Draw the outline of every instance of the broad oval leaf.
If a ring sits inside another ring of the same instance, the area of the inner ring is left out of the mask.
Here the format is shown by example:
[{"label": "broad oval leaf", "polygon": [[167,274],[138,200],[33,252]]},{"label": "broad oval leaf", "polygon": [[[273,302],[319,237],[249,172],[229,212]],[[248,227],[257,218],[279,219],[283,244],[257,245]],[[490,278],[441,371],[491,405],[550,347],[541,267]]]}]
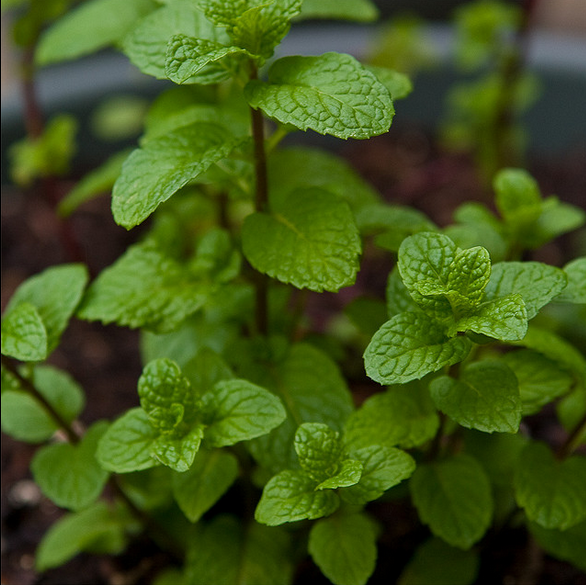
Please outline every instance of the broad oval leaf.
[{"label": "broad oval leaf", "polygon": [[471,342],[463,336],[448,338],[443,328],[425,314],[416,312],[405,312],[395,316],[381,327],[373,337],[364,354],[366,372],[369,377],[382,384],[398,384],[421,378],[427,374],[438,370],[445,366],[460,362],[466,357],[471,347]]},{"label": "broad oval leaf", "polygon": [[21,302],[8,309],[3,317],[1,327],[1,354],[23,361],[40,361],[45,359],[48,353],[47,346],[47,332],[41,317],[36,307],[28,302]]},{"label": "broad oval leaf", "polygon": [[297,56],[285,57],[275,61],[269,70],[267,83],[256,80],[250,81],[245,88],[245,95],[250,105],[285,124],[290,124],[302,130],[311,129],[322,134],[330,134],[342,139],[353,138],[363,139],[384,133],[389,129],[394,113],[393,105],[388,91],[371,72],[367,71],[358,61],[349,55],[337,53],[326,53],[320,56]]},{"label": "broad oval leaf", "polygon": [[490,483],[481,465],[469,456],[460,454],[443,460],[419,465],[410,481],[411,495],[421,521],[429,526],[433,534],[441,538],[450,545],[467,550],[480,540],[490,525],[493,513],[493,502]]},{"label": "broad oval leaf", "polygon": [[112,213],[117,224],[129,229],[143,222],[156,208],[189,182],[205,171],[214,163],[226,157],[242,140],[233,137],[231,133],[220,125],[202,122],[181,128],[147,142],[144,147],[133,151],[123,164],[122,171],[115,184],[112,195]]},{"label": "broad oval leaf", "polygon": [[360,237],[348,204],[338,199],[335,195],[318,188],[309,188],[291,192],[287,198],[274,204],[270,213],[253,213],[246,218],[242,230],[243,253],[255,269],[282,282],[320,292],[324,290],[335,292],[354,283],[358,269],[358,259],[361,249]]}]

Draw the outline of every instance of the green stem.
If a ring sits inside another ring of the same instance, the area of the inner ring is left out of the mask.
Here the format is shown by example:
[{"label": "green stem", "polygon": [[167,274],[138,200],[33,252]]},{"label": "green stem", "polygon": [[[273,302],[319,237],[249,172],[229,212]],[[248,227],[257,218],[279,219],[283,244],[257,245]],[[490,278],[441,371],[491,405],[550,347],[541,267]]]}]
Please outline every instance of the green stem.
[{"label": "green stem", "polygon": [[[251,122],[254,147],[254,159],[256,184],[255,199],[255,212],[265,212],[268,208],[268,190],[267,167],[265,147],[264,122],[261,111],[251,107]],[[268,280],[266,276],[259,273],[258,277],[255,281],[256,297],[255,313],[257,332],[261,335],[266,336],[269,330],[268,319]],[[252,63],[250,79],[258,79],[258,72],[256,66]]]},{"label": "green stem", "polygon": [[18,381],[23,389],[31,395],[39,402],[55,422],[65,433],[68,439],[73,444],[80,443],[81,437],[74,429],[48,401],[45,397],[34,385],[29,379],[22,376],[13,360],[6,356],[2,355],[2,364]]}]

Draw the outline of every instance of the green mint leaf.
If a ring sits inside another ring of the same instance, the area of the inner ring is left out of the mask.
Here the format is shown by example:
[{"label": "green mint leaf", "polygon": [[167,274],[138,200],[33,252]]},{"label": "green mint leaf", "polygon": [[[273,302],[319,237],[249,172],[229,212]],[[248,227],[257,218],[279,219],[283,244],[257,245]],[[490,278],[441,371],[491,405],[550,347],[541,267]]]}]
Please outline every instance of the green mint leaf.
[{"label": "green mint leaf", "polygon": [[540,411],[544,405],[569,392],[573,383],[573,379],[571,375],[559,367],[556,362],[534,351],[527,349],[522,349],[517,351],[507,353],[501,358],[513,371],[518,380],[523,416],[534,414]]},{"label": "green mint leaf", "polygon": [[332,514],[339,506],[339,497],[333,490],[316,490],[316,482],[302,471],[285,470],[276,475],[265,485],[262,495],[255,512],[255,518],[259,523],[273,526],[305,519],[315,519]]},{"label": "green mint leaf", "polygon": [[358,268],[358,257],[361,251],[360,239],[349,206],[332,194],[319,188],[309,188],[291,192],[286,200],[275,202],[270,213],[253,213],[246,218],[242,230],[242,242],[244,254],[254,268],[282,282],[289,283],[299,288],[308,288],[315,291],[335,291],[354,283]]},{"label": "green mint leaf", "polygon": [[410,78],[405,74],[390,68],[372,65],[365,65],[366,69],[372,72],[377,78],[387,89],[393,101],[407,97],[412,92],[413,88]]},{"label": "green mint leaf", "polygon": [[[167,77],[172,81],[179,84],[190,82],[198,82],[197,73],[212,62],[222,67],[221,60],[230,55],[249,55],[246,50],[233,46],[226,46],[216,42],[204,39],[198,39],[181,35],[175,35],[169,41],[167,47],[165,72]],[[230,76],[229,68],[225,67],[226,77]]]},{"label": "green mint leaf", "polygon": [[159,464],[151,455],[152,444],[160,434],[150,425],[147,414],[140,408],[134,408],[129,410],[112,424],[101,439],[97,447],[96,456],[101,466],[106,470],[118,473],[127,473],[147,469]]},{"label": "green mint leaf", "polygon": [[189,425],[194,422],[198,405],[195,393],[192,390],[188,379],[184,376],[179,367],[175,362],[169,359],[162,358],[151,362],[146,365],[138,382],[138,390],[141,406],[148,416],[150,424],[161,433],[172,433],[182,423]]},{"label": "green mint leaf", "polygon": [[[136,24],[123,41],[123,50],[133,64],[146,74],[161,79],[165,79],[166,51],[169,39],[175,35],[181,35],[225,44],[229,44],[229,39],[225,32],[218,29],[209,21],[193,2],[187,1],[175,1],[152,12]],[[215,83],[226,79],[226,70],[213,65],[200,71],[197,78],[198,83]]]},{"label": "green mint leaf", "polygon": [[318,19],[316,18],[348,20],[359,22],[371,22],[377,20],[379,13],[377,6],[370,0],[303,0],[303,2],[299,19]]},{"label": "green mint leaf", "polygon": [[582,353],[570,343],[552,331],[532,326],[530,326],[525,336],[519,344],[527,348],[532,349],[544,355],[555,362],[564,369],[569,371],[586,386],[586,359]]},{"label": "green mint leaf", "polygon": [[451,365],[461,361],[466,357],[472,344],[465,337],[454,337],[449,339],[441,326],[423,313],[407,312],[395,316],[382,326],[372,339],[364,354],[366,372],[369,377],[382,384],[392,384],[403,383],[418,379],[447,365]]},{"label": "green mint leaf", "polygon": [[502,262],[493,265],[491,277],[486,290],[486,300],[491,300],[513,294],[520,294],[525,304],[528,319],[532,319],[542,307],[559,294],[566,286],[567,278],[562,270],[539,262]]},{"label": "green mint leaf", "polygon": [[[417,312],[422,310],[419,304],[417,304],[402,281],[398,268],[395,266],[389,275],[386,288],[386,301],[388,316],[393,317],[399,313],[408,312]],[[451,312],[449,305],[445,305],[443,308]]]},{"label": "green mint leaf", "polygon": [[572,456],[562,461],[556,460],[553,454],[545,444],[534,442],[527,445],[521,455],[514,480],[515,494],[518,505],[522,507],[530,520],[547,529],[565,530],[580,523],[586,519],[586,493],[584,489],[586,482],[586,459],[582,456]]},{"label": "green mint leaf", "polygon": [[275,48],[289,31],[291,18],[298,14],[301,8],[302,0],[239,0],[228,3],[217,0],[203,0],[199,3],[206,15],[212,22],[225,27],[234,44],[261,58],[266,59],[271,57]]},{"label": "green mint leaf", "polygon": [[540,190],[538,184],[528,172],[522,169],[503,169],[494,177],[493,186],[496,195],[495,200],[498,211],[504,219],[513,229],[518,230],[536,221],[542,213],[542,203]]},{"label": "green mint leaf", "polygon": [[125,150],[111,156],[108,160],[99,167],[87,174],[79,181],[75,185],[63,199],[59,202],[58,211],[62,217],[68,217],[82,204],[98,196],[111,191],[116,180],[120,174],[124,162],[131,152],[130,150]]},{"label": "green mint leaf", "polygon": [[51,499],[58,506],[76,510],[85,508],[94,502],[101,494],[108,478],[108,472],[101,468],[96,459],[95,455],[98,442],[108,427],[108,421],[101,421],[96,423],[87,431],[79,444],[59,443],[46,446],[36,452],[31,464],[31,469],[34,478],[44,495]]},{"label": "green mint leaf", "polygon": [[143,222],[156,208],[189,182],[205,171],[214,163],[226,157],[239,142],[224,127],[214,124],[202,122],[181,128],[161,137],[150,140],[144,147],[133,151],[123,164],[122,173],[115,183],[112,195],[112,213],[117,224],[129,229]]},{"label": "green mint leaf", "polygon": [[[195,535],[189,544],[188,557],[186,568],[186,583],[197,583],[235,585],[291,585],[293,573],[293,565],[291,560],[290,539],[286,531],[278,528],[271,528],[253,522],[245,526],[233,516],[221,515],[216,517],[208,524],[199,523],[196,527]],[[214,562],[221,558],[221,563]],[[168,585],[178,585],[174,582]]]},{"label": "green mint leaf", "polygon": [[481,539],[491,523],[493,512],[493,502],[489,480],[481,466],[470,456],[460,454],[437,462],[420,464],[410,480],[411,495],[422,522],[430,527],[432,533],[451,545],[465,550]]},{"label": "green mint leaf", "polygon": [[227,282],[234,279],[239,274],[241,266],[241,257],[238,251],[235,249],[228,231],[218,228],[213,228],[204,234],[198,242],[196,254],[189,266],[192,273],[203,278],[209,278],[215,282],[220,283]]},{"label": "green mint leaf", "polygon": [[469,308],[478,305],[482,299],[491,275],[491,262],[489,252],[484,248],[480,246],[458,252],[451,265],[446,285],[447,291],[446,295],[450,301],[454,310],[458,311],[462,308]]},{"label": "green mint leaf", "polygon": [[458,320],[450,329],[450,333],[470,331],[505,341],[517,341],[524,338],[527,331],[527,313],[523,299],[520,294],[512,294],[505,297],[500,297],[493,300],[484,302],[468,314]]},{"label": "green mint leaf", "polygon": [[376,445],[372,445],[359,449],[350,451],[350,456],[362,463],[362,474],[358,483],[340,490],[340,495],[344,501],[356,505],[363,505],[370,501],[377,499],[387,490],[411,476],[415,469],[415,462],[411,456],[405,452],[398,449]]},{"label": "green mint leaf", "polygon": [[565,265],[563,269],[568,279],[566,288],[554,299],[557,301],[586,304],[586,257],[582,257],[574,260]]},{"label": "green mint leaf", "polygon": [[122,2],[115,0],[91,0],[71,11],[56,22],[42,35],[35,57],[37,64],[42,66],[61,61],[73,59],[89,54],[120,41],[140,18],[155,10],[157,4],[151,0],[129,0]]},{"label": "green mint leaf", "polygon": [[323,352],[308,344],[298,344],[293,346],[283,361],[279,363],[274,373],[275,385],[269,387],[282,401],[287,412],[287,419],[280,425],[269,433],[251,441],[248,445],[252,454],[261,465],[274,472],[284,469],[297,467],[298,459],[294,446],[294,439],[298,426],[305,422],[324,423],[334,430],[341,431],[344,423],[353,408],[351,396],[345,381],[336,364]]},{"label": "green mint leaf", "polygon": [[376,244],[381,247],[396,252],[405,238],[415,233],[423,231],[433,231],[438,228],[421,212],[409,207],[398,205],[390,205],[379,203],[374,203],[369,205],[365,205],[360,208],[356,215],[357,224],[361,232],[366,235],[374,235]]},{"label": "green mint leaf", "polygon": [[343,488],[355,485],[359,482],[363,469],[362,463],[355,459],[345,459],[340,461],[335,474],[320,482],[315,489],[319,490]]},{"label": "green mint leaf", "polygon": [[336,472],[342,456],[343,444],[339,432],[333,430],[323,423],[305,423],[300,425],[295,434],[294,446],[302,469],[313,479],[319,482],[331,476]]},{"label": "green mint leaf", "polygon": [[217,502],[232,484],[238,475],[238,462],[234,455],[220,450],[212,450],[200,449],[196,455],[193,464],[189,470],[183,473],[173,473],[173,495],[177,503],[190,522],[198,522],[203,514]]},{"label": "green mint leaf", "polygon": [[476,580],[479,566],[479,557],[476,551],[465,551],[450,546],[442,540],[437,538],[431,538],[418,547],[398,580],[398,585],[468,585]]},{"label": "green mint leaf", "polygon": [[159,332],[166,332],[175,328],[190,315],[202,307],[211,291],[210,285],[191,277],[181,265],[173,259],[162,254],[151,245],[147,243],[132,246],[111,266],[104,270],[90,286],[78,311],[78,317],[92,321],[99,320],[106,324],[114,322],[120,325],[136,328],[143,327]]},{"label": "green mint leaf", "polygon": [[483,360],[469,364],[463,368],[458,381],[446,375],[435,379],[430,383],[430,394],[438,408],[462,426],[490,433],[495,432],[517,433],[522,415],[522,408],[517,379],[514,372],[505,364],[496,360]]},{"label": "green mint leaf", "polygon": [[366,400],[360,408],[351,414],[346,423],[344,435],[346,443],[350,449],[359,449],[373,445],[383,445],[387,447],[401,446],[403,448],[410,448],[420,446],[434,437],[439,427],[439,418],[434,404],[429,395],[427,385],[417,381],[392,387],[385,392],[376,394]]},{"label": "green mint leaf", "polygon": [[565,530],[548,530],[533,522],[528,523],[529,530],[543,549],[549,554],[554,557],[571,563],[580,569],[586,572],[586,558],[583,551],[586,549],[586,521]]},{"label": "green mint leaf", "polygon": [[44,536],[36,552],[35,565],[37,571],[41,572],[62,565],[83,551],[90,551],[95,545],[99,543],[104,554],[119,554],[126,546],[125,529],[126,524],[104,501],[99,501],[84,510],[64,516],[55,522]]},{"label": "green mint leaf", "polygon": [[286,417],[286,411],[280,399],[267,390],[244,380],[234,379],[219,382],[202,397],[203,422],[207,425],[204,438],[213,446],[218,447],[232,445],[238,442],[252,439],[266,434],[283,422]]},{"label": "green mint leaf", "polygon": [[184,375],[188,379],[193,390],[199,398],[207,391],[212,388],[219,382],[231,379],[235,377],[230,368],[219,354],[212,350],[204,347],[203,349],[199,350],[195,356],[187,361],[181,368]]},{"label": "green mint leaf", "polygon": [[375,568],[377,554],[376,541],[378,534],[377,526],[367,515],[359,513],[351,514],[336,514],[325,519],[321,519],[314,524],[309,534],[308,551],[324,575],[335,585],[365,585]]},{"label": "green mint leaf", "polygon": [[141,509],[151,511],[164,509],[172,505],[173,498],[172,489],[172,479],[175,474],[170,468],[159,465],[147,469],[123,475],[118,478],[124,491],[133,502]]},{"label": "green mint leaf", "polygon": [[24,302],[32,304],[37,310],[46,329],[47,337],[47,352],[51,353],[58,344],[60,339],[80,301],[89,277],[86,267],[80,264],[66,264],[49,268],[38,274],[28,279],[18,287],[6,309],[6,314],[15,306]]},{"label": "green mint leaf", "polygon": [[533,227],[523,234],[523,241],[530,249],[536,249],[542,246],[561,235],[583,226],[586,220],[586,213],[582,208],[559,201],[555,196],[546,198],[543,202],[542,213]]},{"label": "green mint leaf", "polygon": [[[1,419],[3,432],[19,440],[34,443],[40,443],[50,438],[59,427],[37,400],[21,390],[17,380],[14,389],[3,390],[2,397]],[[80,386],[65,372],[50,366],[38,366],[34,368],[33,379],[36,388],[61,416],[70,424],[83,410],[84,402],[84,395]]]},{"label": "green mint leaf", "polygon": [[349,204],[352,210],[356,211],[364,206],[377,203],[380,198],[376,191],[343,159],[326,151],[314,148],[293,146],[275,150],[268,159],[268,181],[271,188],[271,198],[275,201],[285,200],[291,192],[310,187],[318,187],[336,195]]},{"label": "green mint leaf", "polygon": [[164,465],[170,467],[176,471],[181,472],[187,471],[193,463],[203,437],[204,431],[204,427],[200,425],[196,425],[190,429],[187,433],[181,437],[177,437],[169,434],[161,434],[152,442],[151,449],[151,455]]},{"label": "green mint leaf", "polygon": [[47,331],[37,308],[29,302],[22,302],[17,305],[13,303],[6,311],[1,324],[1,354],[23,361],[42,361],[48,356],[47,341]]},{"label": "green mint leaf", "polygon": [[322,134],[330,134],[340,138],[366,138],[384,133],[389,129],[394,112],[393,104],[387,89],[357,61],[349,55],[336,53],[327,53],[320,56],[297,56],[285,57],[275,61],[269,70],[269,83],[256,80],[250,81],[245,88],[245,95],[251,107],[260,109],[267,115],[285,124],[290,124],[302,130],[311,129]]}]

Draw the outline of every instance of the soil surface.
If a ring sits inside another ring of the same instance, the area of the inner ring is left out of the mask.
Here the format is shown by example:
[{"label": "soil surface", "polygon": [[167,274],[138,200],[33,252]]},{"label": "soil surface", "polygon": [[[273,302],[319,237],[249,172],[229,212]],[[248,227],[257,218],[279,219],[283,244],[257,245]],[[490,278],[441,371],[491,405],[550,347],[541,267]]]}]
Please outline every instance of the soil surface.
[{"label": "soil surface", "polygon": [[[34,550],[43,534],[62,512],[41,495],[31,478],[28,467],[35,448],[2,435],[2,585],[119,585],[148,584],[155,568],[164,562],[147,541],[139,541],[118,558],[81,555],[62,567],[38,576],[33,569]],[[139,237],[140,231],[127,232],[114,224],[109,208],[109,197],[103,197],[84,205],[74,214],[67,231],[57,222],[52,208],[36,188],[25,194],[6,188],[2,195],[2,309],[19,283],[50,265],[77,260],[85,261],[94,275],[114,261],[130,243]],[[468,158],[438,153],[429,137],[418,130],[397,128],[387,135],[364,142],[349,143],[344,148],[345,157],[391,202],[412,205],[425,212],[440,225],[449,224],[454,207],[467,200],[490,201]],[[70,372],[85,389],[88,401],[80,422],[85,425],[102,418],[114,419],[121,411],[138,404],[136,385],[141,370],[137,333],[126,329],[74,321],[64,335],[63,342],[50,359],[52,363]],[[495,539],[490,556],[483,560],[478,584],[586,585],[586,576],[567,564],[537,552],[524,531],[512,531]],[[389,528],[381,538],[377,570],[369,583],[392,583],[398,577],[412,546],[426,536],[425,532],[410,532],[412,510],[374,502],[373,509]],[[544,195],[555,194],[564,201],[586,206],[586,152],[577,150],[558,161],[533,161],[528,168],[539,182]],[[323,295],[313,306],[343,303],[360,291],[383,296],[386,277],[392,265],[388,255],[382,255],[365,265],[355,289],[341,295]],[[534,258],[560,266],[575,253],[578,238],[574,235],[562,238],[538,253]],[[529,420],[530,431],[554,445],[563,442],[564,436],[555,423],[551,411],[547,410]],[[299,568],[296,580],[297,585],[328,583],[311,561],[307,559]],[[372,389],[357,388],[357,398]]]}]

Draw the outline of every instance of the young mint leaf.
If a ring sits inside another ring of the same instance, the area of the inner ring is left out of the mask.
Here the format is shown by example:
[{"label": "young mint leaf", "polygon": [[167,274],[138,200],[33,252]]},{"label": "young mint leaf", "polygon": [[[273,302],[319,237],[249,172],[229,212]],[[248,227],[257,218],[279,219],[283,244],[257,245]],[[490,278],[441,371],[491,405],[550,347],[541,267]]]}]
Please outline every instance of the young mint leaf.
[{"label": "young mint leaf", "polygon": [[164,465],[170,467],[176,471],[181,472],[187,471],[191,466],[199,449],[204,432],[204,427],[200,425],[196,425],[189,430],[184,436],[175,436],[172,434],[162,434],[156,437],[151,446],[151,455]]},{"label": "young mint leaf", "polygon": [[[5,383],[3,379],[2,407],[1,411],[2,431],[19,440],[34,443],[40,443],[50,438],[59,427],[39,402],[30,395],[21,390],[18,380],[11,389],[4,390]],[[84,394],[79,385],[65,372],[50,366],[36,366],[33,372],[33,381],[36,388],[59,414],[69,423],[75,419],[82,411],[84,404]]]},{"label": "young mint leaf", "polygon": [[523,299],[520,294],[511,294],[504,297],[499,297],[483,303],[461,318],[449,329],[450,333],[470,331],[505,341],[515,341],[523,339],[527,331],[527,313]]},{"label": "young mint leaf", "polygon": [[12,303],[12,307],[8,307],[2,319],[1,328],[1,354],[23,361],[42,361],[48,356],[47,343],[47,331],[37,308],[29,302],[22,302],[17,304]]},{"label": "young mint leaf", "polygon": [[80,301],[89,277],[87,268],[80,264],[66,264],[52,267],[28,279],[20,285],[12,297],[6,309],[7,314],[17,305],[24,302],[32,304],[37,310],[41,318],[47,333],[47,352],[51,353],[58,344],[60,339]]},{"label": "young mint leaf", "polygon": [[[225,32],[215,27],[204,15],[195,3],[188,0],[175,0],[166,6],[161,7],[139,21],[125,37],[123,41],[123,50],[133,64],[146,74],[161,79],[165,79],[166,51],[168,40],[175,35],[181,35],[225,44],[229,44],[229,39]],[[226,73],[224,69],[212,66],[199,72],[198,83],[215,83],[226,78]]]},{"label": "young mint leaf", "polygon": [[238,462],[234,455],[221,450],[213,450],[199,449],[191,468],[186,473],[173,473],[173,495],[177,503],[190,522],[198,522],[203,514],[217,502],[232,484],[238,475]]},{"label": "young mint leaf", "polygon": [[301,8],[302,0],[239,0],[228,3],[217,0],[203,0],[199,3],[206,15],[212,22],[225,27],[234,44],[263,59],[267,59],[271,57],[275,48],[289,31],[291,18],[298,14]]},{"label": "young mint leaf", "polygon": [[482,299],[491,275],[491,262],[489,252],[484,248],[479,246],[458,252],[451,265],[446,286],[447,291],[446,295],[456,313],[463,308],[468,309],[478,305]]},{"label": "young mint leaf", "polygon": [[335,53],[327,53],[320,56],[292,56],[279,59],[273,63],[268,73],[268,83],[256,80],[251,80],[245,88],[245,95],[251,107],[260,109],[267,115],[285,124],[290,124],[302,130],[311,129],[322,134],[330,134],[340,138],[366,138],[384,133],[389,129],[394,113],[393,104],[387,89],[368,71],[350,55]]},{"label": "young mint leaf", "polygon": [[413,502],[423,523],[429,525],[433,534],[441,538],[450,545],[466,550],[482,538],[491,522],[493,513],[493,500],[489,481],[482,467],[470,456],[459,454],[449,458],[431,463],[419,464],[410,481],[410,488]]},{"label": "young mint leaf", "polygon": [[539,309],[559,294],[566,286],[567,278],[562,270],[539,262],[502,262],[493,265],[490,280],[486,288],[486,300],[491,300],[511,294],[521,294],[527,311],[527,318],[531,319],[538,313]]},{"label": "young mint leaf", "polygon": [[283,422],[286,417],[286,411],[280,399],[267,390],[244,380],[234,379],[219,382],[210,390],[203,395],[202,402],[203,421],[207,426],[205,433],[206,441],[216,447],[231,445],[241,441],[249,440],[268,433]]},{"label": "young mint leaf", "polygon": [[83,319],[92,320],[99,320],[106,324],[114,322],[120,325],[136,328],[142,327],[161,332],[171,331],[190,315],[202,307],[212,290],[210,285],[189,275],[181,264],[169,257],[165,256],[148,243],[133,245],[111,266],[104,270],[89,288],[78,311],[78,316]]},{"label": "young mint leaf", "polygon": [[330,515],[338,508],[340,503],[338,495],[333,490],[315,490],[316,482],[302,471],[286,470],[276,475],[265,485],[262,495],[255,512],[255,518],[259,523],[273,526],[305,519],[314,519]]},{"label": "young mint leaf", "polygon": [[104,469],[118,473],[127,473],[147,469],[159,465],[151,454],[153,442],[160,434],[151,426],[147,415],[142,408],[134,408],[129,410],[111,425],[101,439],[96,450],[96,458]]},{"label": "young mint leaf", "polygon": [[102,492],[108,478],[108,472],[101,468],[95,457],[98,442],[109,426],[108,421],[98,421],[87,431],[79,444],[59,443],[48,445],[37,451],[31,463],[31,469],[34,478],[44,495],[51,499],[58,506],[76,510],[85,508],[94,502]]},{"label": "young mint leaf", "polygon": [[359,22],[371,22],[377,20],[379,13],[377,6],[370,0],[303,0],[301,11],[298,19],[314,19],[318,18],[347,20]]},{"label": "young mint leaf", "polygon": [[298,459],[294,446],[294,437],[298,427],[305,422],[313,422],[324,423],[334,430],[341,431],[344,423],[353,408],[351,396],[345,381],[336,364],[323,352],[308,344],[298,344],[293,346],[283,361],[279,363],[273,372],[275,383],[270,388],[282,401],[287,412],[287,419],[279,426],[269,433],[251,441],[248,445],[252,454],[261,465],[274,472],[284,469],[297,467]]},{"label": "young mint leaf", "polygon": [[194,537],[189,544],[186,572],[186,583],[197,583],[235,585],[290,585],[293,577],[293,565],[291,560],[290,539],[286,531],[278,528],[271,528],[253,522],[244,526],[236,517],[221,515],[216,517],[208,524],[199,523],[196,528]]},{"label": "young mint leaf", "polygon": [[157,5],[153,0],[127,0],[123,3],[116,0],[91,0],[76,8],[61,18],[42,35],[35,57],[37,64],[42,66],[66,60],[74,59],[91,53],[120,41],[139,19],[156,9]]},{"label": "young mint leaf", "polygon": [[433,402],[430,397],[426,384],[417,381],[392,387],[385,392],[376,394],[366,400],[360,408],[351,414],[346,423],[344,433],[345,441],[349,449],[355,450],[374,445],[390,447],[398,445],[404,448],[416,447],[425,443],[434,437],[439,426],[439,418]]},{"label": "young mint leaf", "polygon": [[570,457],[562,461],[555,459],[553,454],[544,443],[532,442],[526,446],[521,455],[514,480],[515,494],[518,505],[522,507],[530,520],[547,529],[565,530],[580,523],[586,519],[586,492],[583,487],[586,483],[586,458],[578,455]]},{"label": "young mint leaf", "polygon": [[528,523],[529,530],[539,544],[547,553],[556,558],[570,562],[581,570],[586,571],[586,558],[583,551],[586,549],[586,520],[568,529],[564,530],[545,529],[537,523],[531,522]]},{"label": "young mint leaf", "polygon": [[197,408],[196,396],[192,390],[189,381],[183,374],[177,364],[171,360],[163,358],[150,362],[144,369],[138,383],[138,393],[142,407],[149,419],[150,424],[161,433],[172,433],[182,423],[190,424],[194,422]]},{"label": "young mint leaf", "polygon": [[338,465],[334,475],[325,479],[318,484],[315,489],[319,490],[343,488],[356,485],[360,480],[363,468],[361,462],[355,459],[342,459]]},{"label": "young mint leaf", "polygon": [[131,152],[130,150],[125,150],[111,156],[106,162],[96,169],[88,173],[79,181],[75,185],[59,203],[58,210],[59,214],[63,217],[68,217],[82,204],[100,195],[111,191],[116,180],[120,174],[124,162]]},{"label": "young mint leaf", "polygon": [[567,263],[563,269],[568,279],[566,288],[562,290],[561,294],[556,297],[555,301],[569,302],[574,303],[586,304],[586,257],[581,257]]},{"label": "young mint leaf", "polygon": [[[212,63],[222,67],[221,60],[230,55],[250,55],[246,50],[235,46],[226,46],[216,42],[204,39],[198,39],[181,35],[174,35],[169,41],[167,47],[165,71],[167,77],[172,81],[179,84],[188,82],[197,83],[198,79],[197,75],[203,68]],[[230,74],[229,65],[224,66],[227,78]]]},{"label": "young mint leaf", "polygon": [[268,160],[268,181],[271,188],[271,196],[273,203],[284,200],[294,191],[310,187],[318,187],[336,195],[350,205],[351,209],[355,212],[364,206],[377,203],[380,197],[374,189],[346,162],[341,158],[329,152],[315,148],[295,146],[290,146],[273,151]]},{"label": "young mint leaf", "polygon": [[205,171],[214,163],[226,157],[240,142],[226,129],[216,124],[201,122],[174,131],[146,143],[144,147],[133,151],[124,163],[121,174],[115,183],[112,195],[112,210],[115,221],[127,229],[131,228],[141,223],[163,202],[167,200],[177,191]]},{"label": "young mint leaf", "polygon": [[125,530],[126,524],[125,519],[121,518],[103,501],[99,501],[84,510],[64,516],[55,522],[44,536],[36,552],[35,565],[37,571],[41,572],[62,565],[83,551],[91,551],[94,546],[99,543],[104,554],[118,554],[123,550],[126,544]]},{"label": "young mint leaf", "polygon": [[438,408],[462,426],[490,433],[495,432],[517,433],[522,415],[522,408],[517,379],[514,372],[505,364],[498,360],[482,360],[470,364],[463,368],[458,380],[445,375],[435,379],[430,383],[430,394]]},{"label": "young mint leaf", "polygon": [[542,209],[542,213],[534,225],[523,234],[523,242],[529,249],[536,249],[555,239],[559,236],[583,226],[586,220],[586,213],[582,208],[559,201],[554,195],[543,200]]},{"label": "young mint leaf", "polygon": [[438,370],[447,365],[451,365],[461,361],[466,357],[471,347],[469,340],[460,336],[449,339],[441,326],[423,313],[405,312],[395,316],[381,327],[372,339],[364,354],[366,372],[369,377],[382,384],[393,384],[402,383],[421,378],[427,374]]},{"label": "young mint leaf", "polygon": [[498,210],[506,222],[516,230],[520,229],[536,221],[542,213],[542,205],[540,189],[534,178],[526,171],[522,169],[503,169],[497,173],[492,184],[496,194],[495,201]]},{"label": "young mint leaf", "polygon": [[415,469],[415,462],[411,456],[405,452],[398,449],[372,444],[374,445],[355,450],[350,450],[350,456],[362,463],[362,474],[358,483],[349,487],[343,486],[339,493],[343,500],[353,505],[363,505],[370,501],[377,499],[387,490],[411,476]]},{"label": "young mint leaf", "polygon": [[361,251],[360,239],[349,206],[332,194],[319,188],[309,188],[290,192],[286,200],[277,202],[271,207],[271,213],[253,213],[246,218],[242,230],[243,253],[255,269],[285,283],[290,283],[299,288],[306,288],[320,292],[324,290],[335,291],[354,283],[358,268],[358,256]]},{"label": "young mint leaf", "polygon": [[335,585],[365,585],[375,568],[377,554],[376,541],[378,534],[377,526],[367,515],[360,513],[336,514],[316,522],[309,533],[308,551],[324,575]]},{"label": "young mint leaf", "polygon": [[475,582],[479,566],[479,557],[477,551],[470,550],[466,551],[450,546],[438,538],[431,538],[418,547],[398,580],[398,585],[468,585]]},{"label": "young mint leaf", "polygon": [[294,446],[302,469],[313,479],[318,482],[332,476],[336,471],[342,456],[343,444],[339,433],[322,423],[305,423],[300,425],[295,434]]},{"label": "young mint leaf", "polygon": [[569,392],[573,383],[572,376],[558,366],[555,362],[536,352],[528,349],[522,349],[505,354],[501,359],[515,372],[519,385],[519,390],[522,403],[522,415],[526,416],[539,412],[544,405]]}]

